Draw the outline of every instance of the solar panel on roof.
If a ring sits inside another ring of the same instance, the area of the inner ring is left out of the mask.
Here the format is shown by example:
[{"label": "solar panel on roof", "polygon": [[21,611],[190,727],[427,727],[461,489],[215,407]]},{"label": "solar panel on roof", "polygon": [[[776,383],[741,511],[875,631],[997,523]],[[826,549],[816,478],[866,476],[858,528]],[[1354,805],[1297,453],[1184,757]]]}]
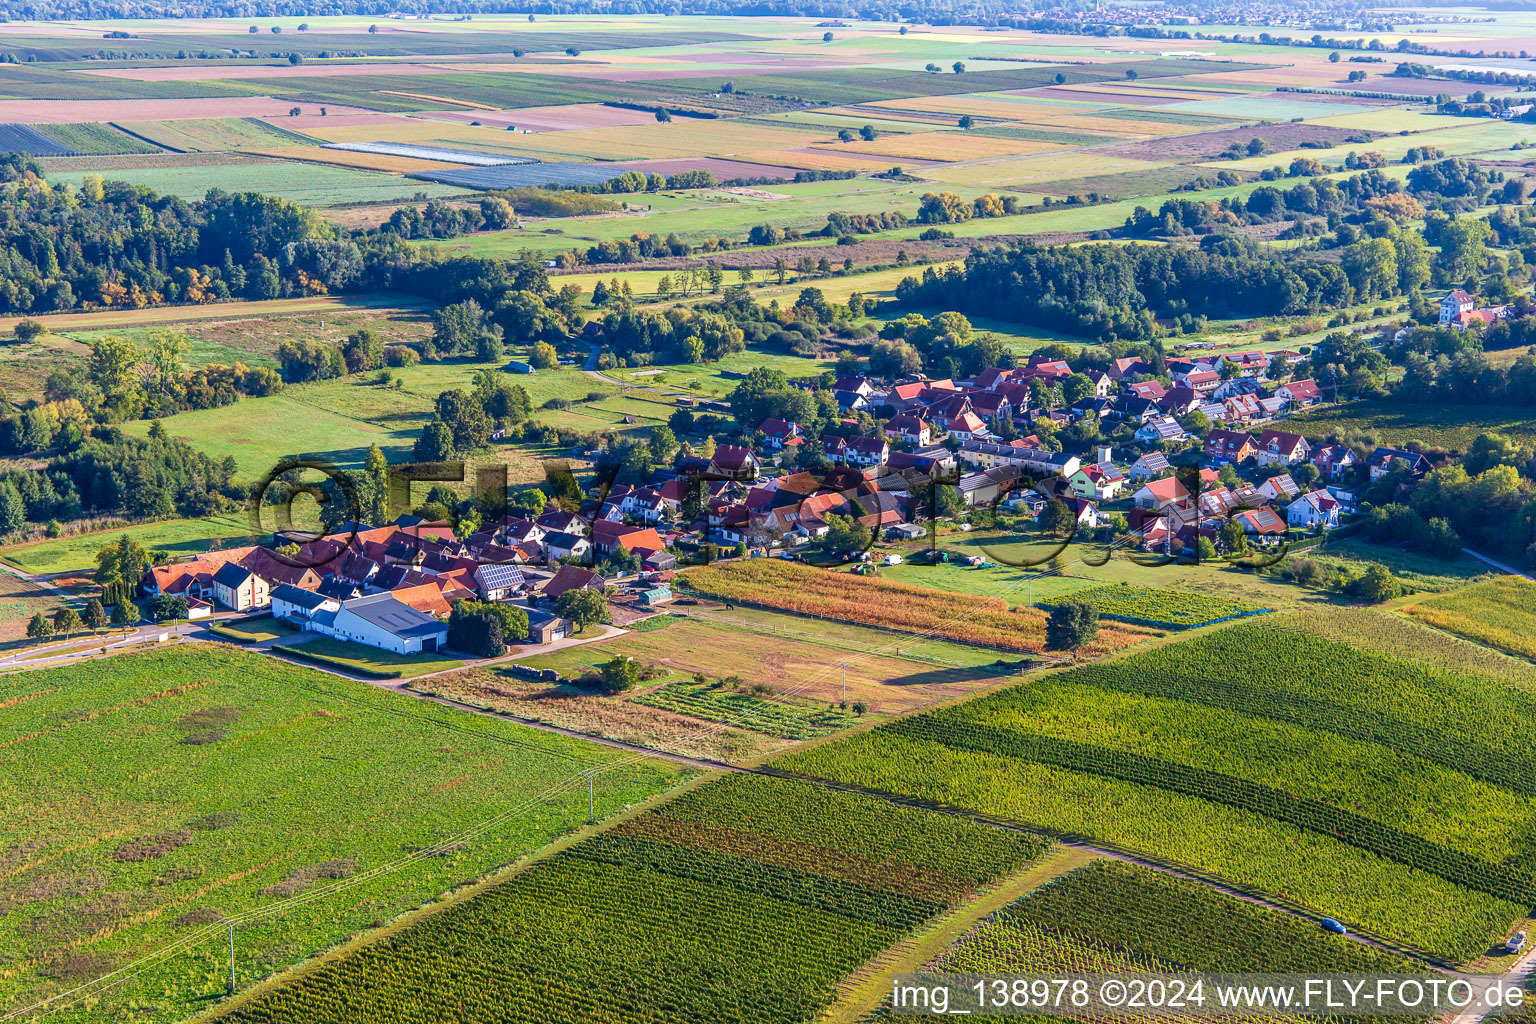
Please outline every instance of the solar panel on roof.
[{"label": "solar panel on roof", "polygon": [[510,588],[523,585],[525,580],[520,567],[512,565],[481,564],[480,573],[482,581],[487,588],[495,589]]}]

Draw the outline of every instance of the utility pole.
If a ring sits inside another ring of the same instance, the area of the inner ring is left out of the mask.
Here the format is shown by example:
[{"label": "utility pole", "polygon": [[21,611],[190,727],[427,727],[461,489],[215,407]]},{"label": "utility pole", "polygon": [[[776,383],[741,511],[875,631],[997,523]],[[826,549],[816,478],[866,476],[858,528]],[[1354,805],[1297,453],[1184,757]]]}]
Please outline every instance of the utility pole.
[{"label": "utility pole", "polygon": [[589,782],[589,825],[595,824],[595,771],[590,769],[586,772]]},{"label": "utility pole", "polygon": [[235,973],[234,950],[234,922],[230,920],[229,925],[230,975],[228,986],[228,995],[233,996],[235,992]]},{"label": "utility pole", "polygon": [[841,663],[842,675],[842,702],[845,706],[847,702],[846,683],[846,661]]}]

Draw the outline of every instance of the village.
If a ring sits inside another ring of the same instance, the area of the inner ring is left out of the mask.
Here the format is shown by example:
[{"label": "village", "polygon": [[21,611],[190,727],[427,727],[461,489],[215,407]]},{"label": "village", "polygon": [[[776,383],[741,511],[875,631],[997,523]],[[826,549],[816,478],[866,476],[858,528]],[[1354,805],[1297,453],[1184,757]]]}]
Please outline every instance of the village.
[{"label": "village", "polygon": [[[598,474],[579,500],[550,501],[538,509],[511,508],[467,533],[458,523],[405,514],[386,524],[349,522],[329,534],[285,536],[286,548],[238,546],[149,567],[140,586],[151,607],[196,620],[227,613],[268,614],[291,629],[407,656],[482,645],[452,633],[455,609],[516,608],[515,618],[502,617],[505,645],[547,645],[565,640],[617,610],[625,620],[653,614],[674,602],[679,567],[733,558],[778,557],[869,572],[880,557],[894,565],[949,529],[1010,529],[1110,543],[1183,558],[1212,558],[1322,535],[1350,519],[1362,489],[1390,473],[1421,477],[1432,465],[1420,452],[1384,447],[1362,451],[1283,429],[1288,415],[1332,399],[1314,379],[1290,379],[1285,371],[1306,359],[1300,351],[1203,353],[1166,358],[1159,374],[1141,357],[1119,358],[1105,370],[1075,370],[1066,360],[1035,356],[1021,366],[988,369],[967,380],[838,375],[830,386],[849,433],[812,436],[797,422],[770,417],[726,443],[683,447],[675,459],[638,483],[614,483],[620,466]],[[1452,328],[1508,314],[1479,309],[1459,290],[1441,303],[1441,323]],[[574,613],[584,592],[597,596]]]}]

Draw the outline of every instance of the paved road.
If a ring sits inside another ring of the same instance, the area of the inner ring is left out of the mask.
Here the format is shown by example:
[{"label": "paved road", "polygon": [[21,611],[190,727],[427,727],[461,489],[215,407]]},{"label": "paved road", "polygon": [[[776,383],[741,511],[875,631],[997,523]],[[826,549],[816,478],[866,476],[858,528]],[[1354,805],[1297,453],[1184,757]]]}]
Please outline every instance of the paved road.
[{"label": "paved road", "polygon": [[1536,581],[1536,576],[1530,574],[1467,548],[1462,548],[1464,553],[1507,574],[1519,576]]},{"label": "paved road", "polygon": [[[1519,986],[1528,990],[1529,983],[1536,974],[1536,944],[1527,948],[1526,952],[1515,960],[1505,972],[1496,976],[1506,984]],[[1491,1008],[1475,1008],[1452,1019],[1451,1024],[1478,1024],[1482,1021],[1499,1017],[1501,1012],[1498,1007]]]}]

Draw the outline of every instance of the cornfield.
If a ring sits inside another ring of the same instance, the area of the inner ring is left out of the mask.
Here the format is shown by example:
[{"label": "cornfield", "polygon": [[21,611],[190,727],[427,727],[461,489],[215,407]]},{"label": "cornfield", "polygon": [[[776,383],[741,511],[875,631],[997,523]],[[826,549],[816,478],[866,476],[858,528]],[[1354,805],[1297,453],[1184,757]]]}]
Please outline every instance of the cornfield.
[{"label": "cornfield", "polygon": [[[1036,611],[1012,611],[1002,598],[964,594],[824,570],[780,560],[761,559],[688,570],[686,583],[698,592],[724,601],[739,601],[797,613],[903,631],[934,635],[961,642],[1025,653],[1044,651],[1046,614]],[[1101,655],[1144,640],[1148,634],[1137,626],[1101,628],[1095,641],[1083,650],[1090,655]]]}]

